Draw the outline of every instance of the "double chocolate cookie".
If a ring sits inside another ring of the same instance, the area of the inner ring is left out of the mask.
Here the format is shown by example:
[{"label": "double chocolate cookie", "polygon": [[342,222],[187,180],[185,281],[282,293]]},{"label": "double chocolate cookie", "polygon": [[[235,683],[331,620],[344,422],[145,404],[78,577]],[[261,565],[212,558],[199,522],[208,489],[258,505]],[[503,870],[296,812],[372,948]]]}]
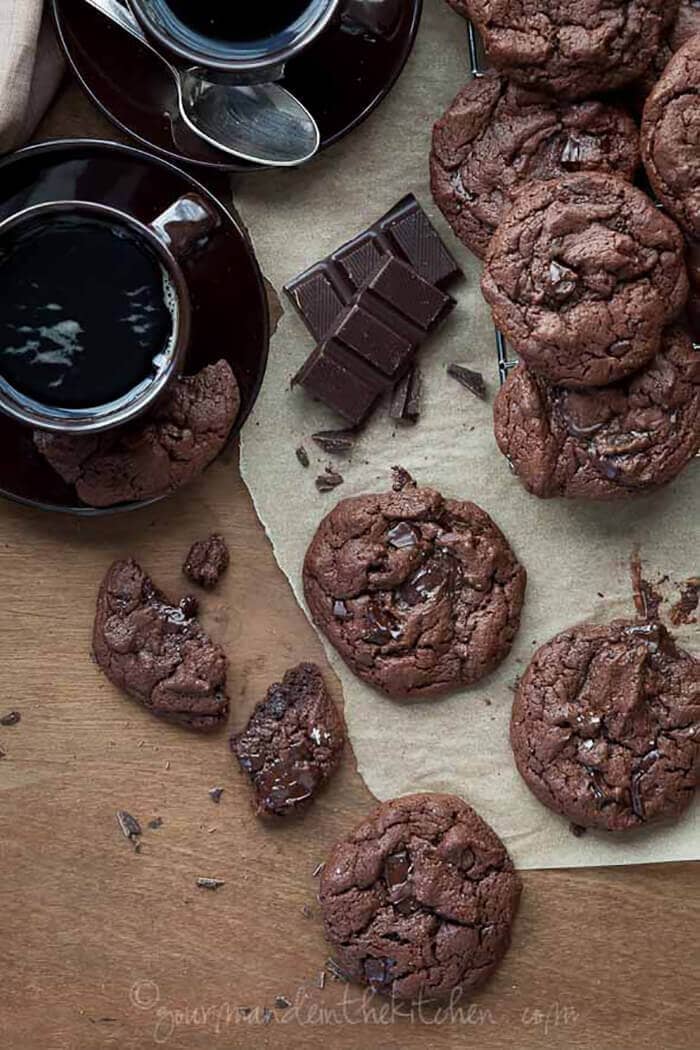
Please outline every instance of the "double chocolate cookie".
[{"label": "double chocolate cookie", "polygon": [[228,363],[222,360],[194,375],[178,379],[164,398],[147,417],[125,427],[95,435],[66,435],[35,431],[34,443],[53,469],[68,483],[74,485],[78,497],[88,506],[103,508],[123,503],[153,499],[163,496],[192,481],[212,462],[225,446],[240,407],[240,396],[237,381]]},{"label": "double chocolate cookie", "polygon": [[700,772],[700,662],[678,648],[662,625],[619,620],[603,626],[586,624],[566,630],[538,650],[519,684],[514,701],[511,726],[511,742],[517,767],[531,791],[542,803],[579,825],[617,831],[637,828],[651,821],[679,816],[691,802]]},{"label": "double chocolate cookie", "polygon": [[265,699],[257,705],[245,730],[231,739],[231,747],[243,770],[250,777],[255,793],[255,808],[258,816],[284,816],[301,811],[312,801],[317,791],[330,777],[339,763],[345,740],[343,719],[328,693],[319,668],[312,664],[301,664],[286,673],[282,682],[271,685]]},{"label": "double chocolate cookie", "polygon": [[341,501],[322,522],[308,550],[303,569],[304,592],[312,618],[356,675],[396,699],[430,698],[473,683],[492,671],[508,654],[519,625],[527,575],[489,515],[473,503],[444,499],[438,492],[401,477],[402,488],[381,495],[367,494]]},{"label": "double chocolate cookie", "polygon": [[197,619],[197,600],[188,595],[175,606],[163,595],[135,561],[130,559],[113,563],[99,589],[93,635],[93,648],[97,663],[114,685],[138,700],[154,715],[199,731],[215,729],[226,722],[230,704],[225,692],[227,661],[223,650],[209,639]]},{"label": "double chocolate cookie", "polygon": [[648,99],[644,111],[641,136],[642,152],[645,167],[654,192],[667,211],[678,223],[689,238],[700,241],[700,35],[695,35],[672,58]]},{"label": "double chocolate cookie", "polygon": [[541,498],[561,496],[599,500],[617,498],[650,491],[674,479],[700,449],[700,355],[693,348],[688,332],[678,324],[665,330],[661,350],[645,368],[628,379],[606,387],[571,389],[554,386],[522,365],[516,367],[498,393],[494,407],[496,441],[526,489]]},{"label": "double chocolate cookie", "polygon": [[677,51],[692,37],[700,33],[700,0],[681,0],[677,16],[671,30],[670,37],[670,44],[673,51]]},{"label": "double chocolate cookie", "polygon": [[483,294],[492,307],[495,322],[525,363],[553,382],[574,387],[607,385],[638,370],[658,352],[663,329],[682,311],[689,291],[681,230],[640,191],[623,180],[610,175],[587,173],[531,184],[508,209],[489,246],[482,282]]},{"label": "double chocolate cookie", "polygon": [[434,199],[459,238],[477,255],[482,257],[510,199],[527,181],[552,179],[577,171],[604,171],[631,180],[639,163],[639,134],[632,118],[620,108],[597,101],[568,103],[517,85],[492,72],[473,80],[460,92],[434,128],[431,157],[431,182]]},{"label": "double chocolate cookie", "polygon": [[452,7],[474,22],[482,37],[487,55],[493,66],[518,83],[544,90],[561,98],[578,99],[620,87],[638,78],[649,66],[662,41],[665,21],[678,7],[678,0],[589,0],[582,4],[566,0],[448,0]]},{"label": "double chocolate cookie", "polygon": [[462,990],[469,993],[488,979],[506,953],[521,891],[521,882],[500,839],[472,808],[455,796],[436,794],[413,794],[382,804],[333,849],[322,871],[319,898],[326,935],[346,975],[400,1001],[443,999]]}]

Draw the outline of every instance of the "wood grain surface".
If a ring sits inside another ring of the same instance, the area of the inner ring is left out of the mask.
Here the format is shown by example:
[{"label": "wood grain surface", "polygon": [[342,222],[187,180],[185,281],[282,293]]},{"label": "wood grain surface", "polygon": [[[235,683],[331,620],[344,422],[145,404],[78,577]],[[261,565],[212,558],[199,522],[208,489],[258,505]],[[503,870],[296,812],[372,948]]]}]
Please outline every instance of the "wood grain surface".
[{"label": "wood grain surface", "polygon": [[[158,722],[110,686],[90,660],[90,634],[97,586],[112,558],[133,553],[173,597],[187,590],[179,569],[190,542],[214,529],[226,535],[233,563],[219,590],[203,598],[205,624],[230,656],[231,728],[239,728],[270,682],[302,658],[324,663],[323,650],[276,566],[231,451],[190,489],[153,508],[91,521],[50,516],[8,504],[0,506],[0,714],[19,709],[21,721],[0,734],[0,920],[0,1045],[8,1050],[134,1050],[154,1046],[208,1050],[280,1047],[292,1050],[472,1047],[517,1050],[546,1046],[571,1050],[690,1050],[698,1045],[698,864],[524,873],[525,891],[511,951],[496,978],[472,1003],[433,1013],[397,1013],[329,976],[319,988],[327,952],[320,932],[312,873],[332,843],[362,817],[373,802],[347,753],[342,770],[302,822],[269,828],[253,818],[246,786],[228,754],[226,733],[204,738]],[[69,86],[40,131],[42,137],[58,134],[115,137],[74,86]],[[123,807],[145,826],[138,854],[121,834],[114,815]],[[217,892],[196,888],[198,875],[226,880]],[[215,784],[225,787],[219,806],[207,794]],[[164,822],[155,830],[146,825],[157,816]]]}]

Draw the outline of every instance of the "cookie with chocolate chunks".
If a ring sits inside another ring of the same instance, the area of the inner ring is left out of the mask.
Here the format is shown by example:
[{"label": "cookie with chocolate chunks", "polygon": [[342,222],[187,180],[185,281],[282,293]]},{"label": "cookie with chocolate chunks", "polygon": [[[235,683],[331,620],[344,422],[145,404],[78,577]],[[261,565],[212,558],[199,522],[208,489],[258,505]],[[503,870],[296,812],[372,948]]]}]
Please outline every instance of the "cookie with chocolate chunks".
[{"label": "cookie with chocolate chunks", "polygon": [[93,648],[96,662],[115,686],[141,702],[153,715],[198,730],[213,730],[224,724],[228,717],[229,701],[225,691],[227,660],[223,650],[207,636],[197,618],[197,600],[188,595],[175,605],[166,598],[133,559],[115,562],[108,571],[99,590],[93,634]]},{"label": "cookie with chocolate chunks", "polygon": [[659,351],[663,329],[681,313],[689,291],[680,229],[639,190],[611,174],[587,173],[531,184],[507,210],[489,246],[481,289],[492,310],[496,324],[523,361],[552,382],[571,387],[602,386],[617,381],[639,369]]},{"label": "cookie with chocolate chunks", "polygon": [[650,65],[661,43],[670,15],[678,9],[679,0],[588,0],[581,4],[570,0],[447,0],[453,8],[474,22],[481,35],[490,64],[515,82],[542,90],[563,99],[581,99],[620,87],[637,79]]},{"label": "cookie with chocolate chunks", "polygon": [[244,731],[231,739],[231,747],[243,771],[250,777],[255,793],[255,810],[259,817],[280,817],[299,812],[309,805],[320,788],[334,772],[340,760],[345,741],[344,721],[328,692],[318,667],[309,663],[303,663],[285,673],[282,683],[273,684],[262,702],[257,705]]},{"label": "cookie with chocolate chunks", "polygon": [[678,648],[662,624],[618,620],[604,626],[585,624],[566,630],[538,650],[518,686],[512,711],[511,743],[518,770],[534,795],[545,805],[580,826],[619,831],[637,828],[647,823],[680,816],[692,800],[700,771],[700,662]]},{"label": "cookie with chocolate chunks", "polygon": [[193,375],[178,378],[152,411],[144,417],[117,429],[93,435],[56,434],[43,431],[34,431],[34,445],[65,482],[74,485],[78,497],[88,506],[104,508],[130,502],[157,499],[174,491],[198,477],[224,448],[240,408],[240,394],[237,381],[228,363],[222,359]]},{"label": "cookie with chocolate chunks", "polygon": [[700,241],[700,34],[691,38],[672,58],[646,102],[641,131],[642,156],[649,180],[657,197],[666,210],[678,223],[689,238]]},{"label": "cookie with chocolate chunks", "polygon": [[522,885],[503,844],[492,829],[459,797],[440,794],[413,794],[387,802],[375,809],[347,838],[334,847],[322,871],[319,898],[325,933],[342,970],[347,976],[399,1001],[445,999],[462,991],[469,993],[489,979],[507,952]]},{"label": "cookie with chocolate chunks", "polygon": [[356,675],[396,699],[421,699],[434,697],[474,683],[489,673],[507,656],[519,625],[527,575],[506,540],[487,513],[473,503],[446,499],[438,492],[402,477],[398,491],[363,495],[341,501],[321,523],[307,551],[303,572],[304,593],[312,618]]},{"label": "cookie with chocolate chunks", "polygon": [[559,496],[598,500],[616,499],[651,491],[673,480],[700,450],[700,356],[694,349],[688,332],[678,324],[665,330],[661,349],[649,365],[631,377],[610,386],[573,390],[551,384],[521,364],[512,372],[496,397],[494,408],[495,435],[498,445],[526,489],[542,499]]},{"label": "cookie with chocolate chunks", "polygon": [[604,171],[632,181],[639,162],[639,132],[632,118],[619,107],[597,101],[570,103],[521,87],[494,72],[473,80],[460,92],[434,127],[430,160],[432,195],[457,236],[481,259],[510,199],[529,181],[552,179],[577,171]]}]

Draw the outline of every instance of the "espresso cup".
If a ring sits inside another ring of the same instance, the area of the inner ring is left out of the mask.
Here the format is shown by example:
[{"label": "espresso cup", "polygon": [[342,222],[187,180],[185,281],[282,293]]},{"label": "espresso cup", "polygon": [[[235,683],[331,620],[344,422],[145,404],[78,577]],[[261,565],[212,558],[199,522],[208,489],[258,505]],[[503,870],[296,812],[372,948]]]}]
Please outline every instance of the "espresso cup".
[{"label": "espresso cup", "polygon": [[83,201],[59,201],[27,207],[0,223],[0,411],[30,427],[63,433],[90,434],[121,426],[146,412],[181,372],[189,343],[191,304],[180,261],[190,251],[203,247],[220,220],[216,212],[196,194],[181,197],[148,225],[114,207]]},{"label": "espresso cup", "polygon": [[227,82],[249,84],[274,82],[282,77],[286,63],[310,45],[328,25],[341,4],[341,0],[255,0],[251,3],[219,0],[129,0],[129,5],[153,44],[167,54],[191,65],[204,67]]}]

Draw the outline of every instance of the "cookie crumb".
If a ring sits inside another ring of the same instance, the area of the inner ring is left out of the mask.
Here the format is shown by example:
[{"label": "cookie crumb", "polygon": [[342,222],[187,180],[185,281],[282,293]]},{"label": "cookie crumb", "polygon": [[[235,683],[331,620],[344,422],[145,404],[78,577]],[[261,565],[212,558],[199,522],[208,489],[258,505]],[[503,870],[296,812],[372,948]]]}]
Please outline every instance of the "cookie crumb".
[{"label": "cookie crumb", "polygon": [[309,456],[304,446],[301,445],[296,448],[295,453],[297,459],[302,466],[302,467],[307,468],[310,466],[310,461]]},{"label": "cookie crumb", "polygon": [[334,470],[331,466],[327,466],[324,475],[320,475],[315,479],[315,484],[318,491],[324,493],[330,491],[344,483],[344,479],[342,475]]},{"label": "cookie crumb", "polygon": [[221,577],[229,566],[230,558],[229,551],[223,536],[217,533],[213,533],[204,540],[196,541],[191,547],[183,566],[183,573],[193,582],[207,589],[215,587]]}]

